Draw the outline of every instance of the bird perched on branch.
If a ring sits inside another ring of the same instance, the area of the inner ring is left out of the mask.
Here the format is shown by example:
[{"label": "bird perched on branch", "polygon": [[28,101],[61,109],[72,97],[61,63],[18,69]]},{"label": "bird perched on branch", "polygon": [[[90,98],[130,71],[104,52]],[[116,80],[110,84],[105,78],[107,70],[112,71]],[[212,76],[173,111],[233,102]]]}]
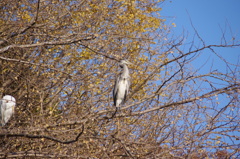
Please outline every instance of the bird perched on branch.
[{"label": "bird perched on branch", "polygon": [[3,126],[7,123],[12,115],[13,115],[16,104],[16,102],[15,98],[9,95],[5,95],[1,101],[0,99],[0,118],[1,122],[0,125]]},{"label": "bird perched on branch", "polygon": [[122,70],[121,74],[117,78],[115,82],[115,85],[113,91],[114,106],[118,107],[125,102],[129,91],[130,83],[130,78],[129,71],[127,65],[132,63],[128,62],[130,61],[125,60],[121,60],[119,64],[119,65],[122,69]]}]

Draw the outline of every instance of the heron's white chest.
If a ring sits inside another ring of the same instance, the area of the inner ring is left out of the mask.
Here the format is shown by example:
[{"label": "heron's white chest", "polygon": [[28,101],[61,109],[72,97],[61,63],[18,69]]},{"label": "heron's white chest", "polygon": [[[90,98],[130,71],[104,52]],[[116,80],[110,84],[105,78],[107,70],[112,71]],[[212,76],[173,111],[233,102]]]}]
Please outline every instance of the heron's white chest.
[{"label": "heron's white chest", "polygon": [[4,111],[4,120],[6,124],[7,122],[10,118],[14,112],[15,104],[13,103],[7,103]]},{"label": "heron's white chest", "polygon": [[119,83],[119,90],[118,97],[123,99],[126,92],[127,87],[128,85],[127,80],[121,80]]},{"label": "heron's white chest", "polygon": [[14,112],[15,104],[13,103],[7,103],[6,106],[6,110],[4,111],[11,113],[9,112]]}]

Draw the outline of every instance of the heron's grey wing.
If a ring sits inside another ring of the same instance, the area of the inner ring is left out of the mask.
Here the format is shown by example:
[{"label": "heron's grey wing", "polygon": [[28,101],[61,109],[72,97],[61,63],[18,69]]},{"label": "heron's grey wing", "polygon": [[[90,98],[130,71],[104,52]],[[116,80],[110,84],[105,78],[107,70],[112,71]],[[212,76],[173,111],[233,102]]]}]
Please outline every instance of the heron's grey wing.
[{"label": "heron's grey wing", "polygon": [[128,81],[127,94],[128,95],[131,83],[131,76],[130,78],[129,76]]},{"label": "heron's grey wing", "polygon": [[127,79],[126,83],[127,81],[126,88],[123,101],[124,103],[126,101],[128,93],[129,93],[130,82],[130,78],[127,78]]},{"label": "heron's grey wing", "polygon": [[119,80],[119,76],[115,81],[114,89],[113,90],[113,94],[114,104],[116,107],[116,102],[117,98],[116,100],[117,96],[118,88]]}]

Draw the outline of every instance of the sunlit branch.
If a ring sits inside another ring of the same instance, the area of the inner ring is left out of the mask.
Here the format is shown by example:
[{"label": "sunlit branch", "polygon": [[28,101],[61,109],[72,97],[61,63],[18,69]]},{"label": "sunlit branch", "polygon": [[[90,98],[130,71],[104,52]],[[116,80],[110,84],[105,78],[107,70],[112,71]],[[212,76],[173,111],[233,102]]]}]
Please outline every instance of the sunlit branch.
[{"label": "sunlit branch", "polygon": [[[23,45],[13,44],[0,49],[0,53],[4,52],[12,48],[29,48],[42,46],[53,45],[67,45],[83,41],[89,40],[93,40],[95,37],[90,36],[92,37],[74,39],[70,39],[59,41],[52,41],[39,43],[31,44],[27,44]],[[80,44],[81,46],[81,43]]]},{"label": "sunlit branch", "polygon": [[[240,89],[240,85],[236,84],[234,85],[230,85],[230,86],[219,89],[217,89],[213,91],[207,93],[200,96],[191,98],[181,101],[171,103],[161,106],[156,107],[142,111],[138,112],[134,112],[130,114],[130,116],[140,115],[150,112],[165,108],[169,107],[176,106],[189,103],[197,100],[211,97],[217,94],[228,93],[228,92]],[[143,102],[138,102],[134,104],[131,106],[138,104],[142,103]],[[118,115],[121,116],[127,116],[129,115],[122,114],[123,115]],[[124,106],[122,109],[126,109]],[[129,107],[128,105],[127,109]]]}]

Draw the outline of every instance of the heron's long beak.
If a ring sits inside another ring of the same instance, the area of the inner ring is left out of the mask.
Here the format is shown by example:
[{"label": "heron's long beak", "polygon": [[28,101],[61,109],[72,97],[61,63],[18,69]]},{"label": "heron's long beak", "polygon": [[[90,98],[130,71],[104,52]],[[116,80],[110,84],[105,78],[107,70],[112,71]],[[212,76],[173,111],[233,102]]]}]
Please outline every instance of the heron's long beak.
[{"label": "heron's long beak", "polygon": [[128,61],[126,61],[128,65],[129,64],[131,65],[134,64]]}]

